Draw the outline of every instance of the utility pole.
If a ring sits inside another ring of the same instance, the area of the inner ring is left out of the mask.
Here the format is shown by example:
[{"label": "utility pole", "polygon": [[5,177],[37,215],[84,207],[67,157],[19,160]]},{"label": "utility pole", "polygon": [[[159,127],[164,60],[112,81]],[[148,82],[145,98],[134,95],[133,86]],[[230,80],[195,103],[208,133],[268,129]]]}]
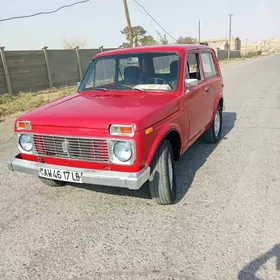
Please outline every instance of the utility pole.
[{"label": "utility pole", "polygon": [[248,38],[245,38],[246,42],[245,49],[245,55],[247,55],[247,48]]},{"label": "utility pole", "polygon": [[201,42],[200,37],[200,19],[198,22],[198,37],[199,43],[200,45],[200,40]]},{"label": "utility pole", "polygon": [[131,47],[135,46],[134,45],[134,37],[133,30],[131,24],[129,13],[127,2],[127,0],[123,0],[124,6],[126,17],[128,29],[129,30],[130,42]]},{"label": "utility pole", "polygon": [[232,23],[231,19],[233,15],[234,14],[229,14],[229,40],[228,55],[228,60],[230,58],[230,54],[231,42],[231,27]]}]

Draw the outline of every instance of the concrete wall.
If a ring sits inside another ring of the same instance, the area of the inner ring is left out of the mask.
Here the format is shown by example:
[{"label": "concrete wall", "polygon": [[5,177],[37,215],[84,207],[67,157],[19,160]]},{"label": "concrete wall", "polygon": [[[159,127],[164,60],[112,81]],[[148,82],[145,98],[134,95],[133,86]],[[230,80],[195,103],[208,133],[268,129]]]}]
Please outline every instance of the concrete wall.
[{"label": "concrete wall", "polygon": [[[5,76],[3,56],[4,54],[11,85],[11,90],[10,94],[16,94],[22,91],[27,92],[33,92],[50,88],[50,84],[45,54],[43,50],[33,51],[4,51],[2,48],[2,55],[0,59],[0,94],[8,93],[8,88]],[[55,87],[68,86],[75,85],[80,79],[79,67],[76,50],[46,50],[47,57],[52,86]],[[78,52],[81,65],[82,76],[87,69],[90,62],[94,55],[95,55],[101,51],[98,49],[79,49]],[[216,50],[216,53],[219,60],[227,59],[227,50]],[[240,51],[231,51],[230,58],[235,58],[240,57]],[[165,64],[168,69],[169,66],[169,62]],[[111,49],[105,49],[103,51],[113,50]]]},{"label": "concrete wall", "polygon": [[8,91],[6,84],[5,76],[3,66],[2,59],[0,59],[0,94],[3,93],[9,92]]},{"label": "concrete wall", "polygon": [[[228,51],[226,50],[222,50],[218,49],[217,48],[216,53],[218,60],[223,60],[228,58]],[[230,58],[240,58],[241,56],[241,52],[239,51],[230,51]]]},{"label": "concrete wall", "polygon": [[[6,51],[2,50],[2,55],[0,58],[0,94],[8,93],[8,89],[4,69],[3,53],[4,54],[12,90],[11,94],[16,94],[22,91],[27,92],[34,92],[50,88],[50,84],[48,76],[47,65],[44,52],[43,50],[33,51]],[[53,87],[69,86],[74,85],[80,80],[79,66],[77,56],[76,49],[71,50],[46,50],[48,60],[49,70]],[[82,49],[78,51],[81,65],[82,75],[85,73],[93,56],[101,51],[98,49]],[[104,52],[112,49],[103,49]]]}]

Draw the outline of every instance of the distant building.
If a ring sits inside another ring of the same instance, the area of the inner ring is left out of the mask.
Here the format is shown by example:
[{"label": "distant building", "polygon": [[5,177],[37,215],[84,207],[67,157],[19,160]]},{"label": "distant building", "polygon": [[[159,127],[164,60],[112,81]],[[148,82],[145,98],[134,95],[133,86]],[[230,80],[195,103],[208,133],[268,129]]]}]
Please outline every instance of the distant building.
[{"label": "distant building", "polygon": [[[227,38],[222,38],[224,39],[208,40],[200,43],[206,45],[207,45],[212,48],[216,50],[216,49],[227,50],[228,50],[229,46],[229,43]],[[240,41],[239,37],[236,37],[231,39],[231,48],[229,49],[239,51],[241,50],[241,39]]]}]

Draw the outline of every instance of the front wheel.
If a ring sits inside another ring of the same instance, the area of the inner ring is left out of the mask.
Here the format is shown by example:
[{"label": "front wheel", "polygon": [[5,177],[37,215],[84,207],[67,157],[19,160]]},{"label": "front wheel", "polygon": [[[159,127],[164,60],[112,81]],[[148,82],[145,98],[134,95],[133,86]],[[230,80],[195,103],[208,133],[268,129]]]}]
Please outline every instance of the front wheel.
[{"label": "front wheel", "polygon": [[213,144],[217,143],[220,139],[221,138],[222,124],[222,109],[220,105],[219,104],[216,110],[214,118],[212,123],[208,130],[204,132],[203,137],[204,141],[208,143],[213,143]]},{"label": "front wheel", "polygon": [[53,187],[57,187],[65,185],[65,182],[63,181],[54,180],[50,179],[44,178],[39,177],[39,178],[45,185]]},{"label": "front wheel", "polygon": [[175,203],[176,193],[176,183],[174,163],[174,158],[171,144],[168,140],[164,140],[157,150],[151,165],[151,174],[149,180],[149,185],[151,196],[158,204],[163,205],[167,205]]}]

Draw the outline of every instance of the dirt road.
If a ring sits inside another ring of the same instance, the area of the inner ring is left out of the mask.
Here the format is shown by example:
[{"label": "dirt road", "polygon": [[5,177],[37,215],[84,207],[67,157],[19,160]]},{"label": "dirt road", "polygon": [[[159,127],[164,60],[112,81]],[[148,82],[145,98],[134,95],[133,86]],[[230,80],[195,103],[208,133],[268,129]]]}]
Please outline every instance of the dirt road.
[{"label": "dirt road", "polygon": [[177,177],[179,189],[178,202],[175,206],[158,206],[150,200],[145,190],[137,192],[101,187],[88,187],[80,188],[73,186],[52,189],[44,186],[36,178],[8,171],[5,162],[8,156],[17,152],[11,139],[1,142],[0,155],[0,253],[0,279],[64,279],[199,279],[203,280],[216,279],[280,279],[280,77],[280,54],[275,55],[224,67],[223,72],[225,86],[226,110],[224,114],[224,128],[223,139],[216,148],[198,141],[183,157],[181,163],[177,165]]}]

